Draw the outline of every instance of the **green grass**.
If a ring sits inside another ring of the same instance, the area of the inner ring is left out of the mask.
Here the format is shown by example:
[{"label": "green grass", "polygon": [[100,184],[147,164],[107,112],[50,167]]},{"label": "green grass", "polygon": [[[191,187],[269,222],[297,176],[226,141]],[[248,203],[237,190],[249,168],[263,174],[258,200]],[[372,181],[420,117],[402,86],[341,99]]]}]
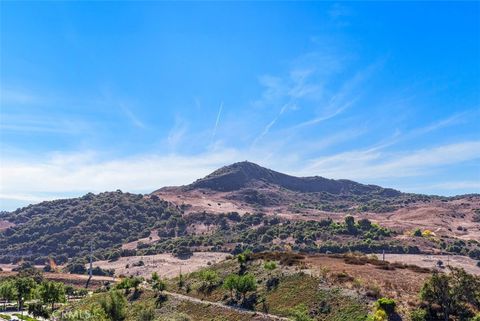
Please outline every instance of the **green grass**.
[{"label": "green grass", "polygon": [[21,320],[28,321],[38,321],[37,319],[24,315],[23,316],[20,314],[12,314],[17,317]]},{"label": "green grass", "polygon": [[315,299],[317,294],[318,280],[310,276],[299,273],[297,274],[291,275],[281,278],[279,285],[275,290],[266,293],[266,299],[269,309],[269,313],[287,316],[290,314],[290,309],[291,309],[300,304],[304,304],[309,308],[313,308],[314,303],[311,301]]},{"label": "green grass", "polygon": [[5,320],[10,320],[11,318],[11,316],[9,315],[4,314],[0,314],[0,318],[7,319]]},{"label": "green grass", "polygon": [[[247,272],[253,274],[257,281],[257,294],[258,300],[255,310],[286,317],[291,317],[292,309],[304,303],[313,319],[319,321],[365,321],[368,313],[368,306],[363,299],[352,291],[328,286],[318,278],[302,272],[298,266],[289,267],[281,266],[272,271],[267,271],[264,267],[264,261],[260,259],[248,262]],[[254,313],[244,313],[208,304],[208,301],[215,302],[222,302],[229,297],[229,292],[222,287],[221,281],[215,289],[210,293],[205,295],[197,291],[198,286],[201,282],[199,271],[183,276],[185,285],[180,289],[178,285],[178,277],[167,281],[167,290],[206,300],[206,304],[181,300],[170,296],[167,301],[158,306],[155,305],[154,292],[145,289],[138,297],[134,298],[130,294],[127,298],[128,302],[126,321],[137,321],[142,311],[146,309],[154,309],[156,318],[160,320],[199,321],[219,321],[228,320],[237,321],[254,319]],[[239,272],[239,263],[235,260],[229,260],[207,267],[217,272],[220,280],[225,279],[227,275]],[[98,304],[100,298],[106,294],[100,293],[74,303],[69,308],[86,309]],[[266,287],[267,280],[274,276],[279,278],[280,282],[276,288],[268,291]],[[187,293],[186,288],[188,284],[191,290]]]}]

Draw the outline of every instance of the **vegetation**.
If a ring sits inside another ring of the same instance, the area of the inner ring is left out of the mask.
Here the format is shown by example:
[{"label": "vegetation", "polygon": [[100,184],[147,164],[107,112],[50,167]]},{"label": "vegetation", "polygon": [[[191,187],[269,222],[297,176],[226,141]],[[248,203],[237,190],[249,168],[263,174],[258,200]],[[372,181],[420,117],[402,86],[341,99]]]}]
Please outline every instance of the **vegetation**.
[{"label": "vegetation", "polygon": [[[0,233],[0,261],[6,263],[23,261],[41,264],[55,262],[59,264],[67,263],[67,270],[73,273],[86,273],[85,266],[90,248],[90,241],[94,239],[94,255],[97,260],[116,260],[122,256],[147,255],[162,253],[172,253],[179,258],[189,258],[195,250],[225,251],[237,255],[248,249],[254,252],[290,250],[307,253],[344,253],[355,251],[366,253],[380,252],[384,250],[388,253],[420,253],[419,249],[414,242],[395,240],[395,231],[379,226],[366,219],[357,221],[351,216],[347,216],[343,222],[336,222],[331,219],[316,221],[292,221],[257,213],[241,215],[235,212],[216,214],[202,212],[183,215],[183,207],[174,206],[154,195],[144,196],[117,191],[95,195],[91,193],[79,198],[53,201],[29,206],[9,213],[1,211],[0,218],[17,224]],[[429,240],[429,246],[439,248],[447,252],[466,255],[480,260],[480,243],[453,239],[437,241],[433,239],[431,232],[418,230],[413,233]],[[152,230],[157,230],[160,240],[152,243],[139,242],[137,249],[121,249],[121,244],[149,236]],[[192,233],[192,227],[201,224],[208,226],[209,233]],[[96,266],[93,275],[111,275],[112,271],[104,271]],[[334,203],[342,200],[320,193],[321,199],[331,199]],[[409,196],[407,203],[424,199],[418,196]],[[346,198],[359,198],[360,202],[365,196],[351,196]],[[237,245],[232,250],[231,244]]]},{"label": "vegetation", "polygon": [[118,291],[113,290],[108,293],[108,295],[104,297],[100,300],[100,305],[105,313],[111,321],[121,321],[125,320],[126,314],[126,308],[127,302],[124,296]]},{"label": "vegetation", "polygon": [[65,300],[65,289],[63,284],[58,282],[44,281],[40,286],[39,293],[40,297],[45,304],[51,304],[51,308],[53,312],[55,307],[55,303],[64,302]]},{"label": "vegetation", "polygon": [[13,212],[0,212],[0,219],[9,221],[16,224],[0,234],[0,257],[3,262],[16,262],[22,259],[42,264],[48,261],[50,257],[60,264],[66,262],[68,258],[86,257],[89,253],[91,239],[95,242],[95,256],[99,259],[108,259],[114,253],[110,250],[117,248],[123,243],[145,237],[149,235],[149,228],[154,227],[161,222],[165,222],[174,215],[179,216],[179,210],[158,198],[146,198],[141,195],[118,192],[103,193],[96,195],[90,193],[82,197],[45,202],[19,209]]},{"label": "vegetation", "polygon": [[427,303],[426,312],[427,319],[438,320],[449,320],[453,317],[463,320],[474,317],[474,312],[480,310],[480,277],[468,274],[464,270],[456,268],[450,268],[450,273],[446,274],[435,272],[431,277],[424,285],[421,291],[421,298]]}]

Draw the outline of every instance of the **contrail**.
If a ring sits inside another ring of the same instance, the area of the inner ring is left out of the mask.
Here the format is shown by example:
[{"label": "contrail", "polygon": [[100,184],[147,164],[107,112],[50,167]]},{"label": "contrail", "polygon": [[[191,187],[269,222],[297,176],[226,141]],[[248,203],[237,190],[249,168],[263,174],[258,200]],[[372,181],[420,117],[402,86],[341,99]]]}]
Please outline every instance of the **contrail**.
[{"label": "contrail", "polygon": [[212,136],[212,140],[215,137],[218,126],[220,119],[223,108],[223,100],[220,105],[216,120]]}]

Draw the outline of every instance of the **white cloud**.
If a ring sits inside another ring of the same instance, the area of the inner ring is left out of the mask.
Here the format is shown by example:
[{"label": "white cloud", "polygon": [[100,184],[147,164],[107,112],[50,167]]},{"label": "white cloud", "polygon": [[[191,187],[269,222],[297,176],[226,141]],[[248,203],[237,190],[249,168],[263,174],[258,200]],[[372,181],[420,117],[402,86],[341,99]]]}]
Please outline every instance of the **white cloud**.
[{"label": "white cloud", "polygon": [[433,184],[428,184],[412,186],[404,188],[406,191],[419,192],[427,190],[443,190],[447,191],[470,190],[475,190],[480,191],[480,176],[478,181],[469,181],[471,180],[463,181],[451,181]]},{"label": "white cloud", "polygon": [[462,162],[480,159],[480,141],[468,141],[466,142],[456,143],[405,152],[390,153],[382,152],[380,149],[376,148],[346,152],[311,160],[309,165],[300,172],[304,173],[317,173],[324,176],[334,178],[344,178],[364,180],[418,176],[424,175],[443,166],[462,163]]},{"label": "white cloud", "polygon": [[[149,154],[103,161],[98,153],[91,152],[67,154],[60,153],[54,154],[43,160],[33,157],[28,160],[3,159],[0,165],[0,199],[35,201],[50,199],[58,195],[80,195],[87,192],[99,192],[119,189],[132,192],[149,192],[164,186],[188,184],[222,166],[246,159],[274,169],[286,171],[287,173],[305,176],[319,175],[331,178],[346,178],[370,182],[380,179],[389,179],[387,186],[395,187],[394,182],[398,178],[422,175],[446,165],[459,164],[466,161],[480,159],[480,141],[470,141],[399,153],[386,153],[373,149],[347,152],[302,162],[302,158],[295,154],[284,155],[281,150],[275,153],[254,151],[245,151],[230,149],[224,149],[196,155],[161,155]],[[478,188],[478,183],[472,182],[454,185],[439,183],[435,188],[472,189]],[[435,187],[427,187],[423,192],[430,189]]]},{"label": "white cloud", "polygon": [[102,161],[100,155],[91,152],[72,154],[60,154],[52,155],[42,161],[11,160],[4,159],[0,164],[0,193],[4,198],[7,194],[11,197],[17,195],[38,195],[42,193],[82,193],[90,191],[97,192],[120,189],[133,192],[149,192],[164,186],[186,184],[197,178],[202,177],[217,168],[237,160],[241,156],[234,150],[225,150],[220,152],[190,156],[168,155],[146,155]]}]

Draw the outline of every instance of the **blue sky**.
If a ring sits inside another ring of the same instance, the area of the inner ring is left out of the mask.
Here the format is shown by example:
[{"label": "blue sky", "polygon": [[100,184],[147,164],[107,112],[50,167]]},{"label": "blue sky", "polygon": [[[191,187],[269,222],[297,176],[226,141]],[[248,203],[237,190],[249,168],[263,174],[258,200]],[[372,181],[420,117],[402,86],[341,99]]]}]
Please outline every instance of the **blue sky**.
[{"label": "blue sky", "polygon": [[480,192],[480,2],[451,3],[445,2],[340,2],[261,2],[257,3],[209,2],[160,3],[156,2],[1,2],[0,129],[1,164],[0,209],[9,209],[43,200],[117,189],[146,193],[163,186],[188,183],[223,165],[246,159],[277,170],[301,176],[319,175],[331,178],[347,178],[413,192],[447,195]]}]

